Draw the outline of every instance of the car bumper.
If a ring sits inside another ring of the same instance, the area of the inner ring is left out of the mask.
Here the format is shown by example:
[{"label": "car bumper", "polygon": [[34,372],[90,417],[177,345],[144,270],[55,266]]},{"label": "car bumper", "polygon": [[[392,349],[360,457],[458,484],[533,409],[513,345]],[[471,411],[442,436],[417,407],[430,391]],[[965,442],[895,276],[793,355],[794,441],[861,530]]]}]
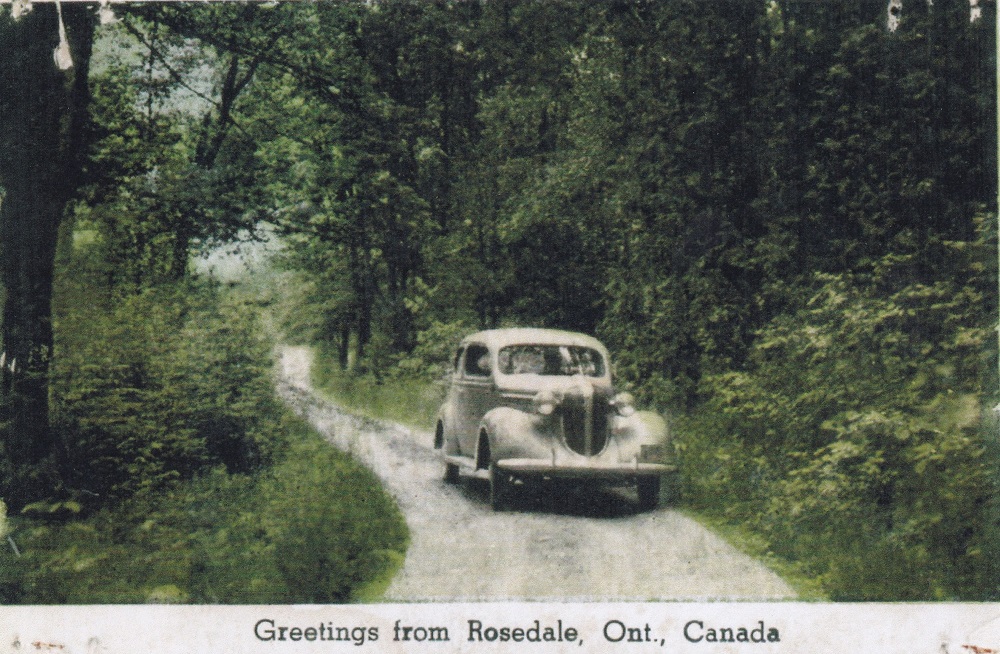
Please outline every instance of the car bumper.
[{"label": "car bumper", "polygon": [[622,479],[659,476],[676,471],[676,466],[666,464],[642,462],[617,463],[597,462],[584,463],[572,462],[558,462],[554,464],[550,461],[535,459],[523,459],[507,458],[495,462],[498,468],[516,475],[559,478],[600,479]]}]

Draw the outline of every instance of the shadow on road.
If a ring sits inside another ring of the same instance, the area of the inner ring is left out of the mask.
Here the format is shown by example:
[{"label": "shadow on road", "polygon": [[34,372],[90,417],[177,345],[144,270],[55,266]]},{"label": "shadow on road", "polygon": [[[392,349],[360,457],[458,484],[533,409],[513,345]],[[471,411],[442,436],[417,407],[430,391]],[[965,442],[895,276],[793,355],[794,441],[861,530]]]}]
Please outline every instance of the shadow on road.
[{"label": "shadow on road", "polygon": [[[551,514],[596,518],[621,518],[641,513],[634,490],[609,486],[596,483],[573,483],[562,481],[543,481],[526,484],[516,484],[511,490],[507,512]],[[486,480],[463,476],[459,485],[466,498],[473,502],[480,503],[489,510],[489,485]]]}]

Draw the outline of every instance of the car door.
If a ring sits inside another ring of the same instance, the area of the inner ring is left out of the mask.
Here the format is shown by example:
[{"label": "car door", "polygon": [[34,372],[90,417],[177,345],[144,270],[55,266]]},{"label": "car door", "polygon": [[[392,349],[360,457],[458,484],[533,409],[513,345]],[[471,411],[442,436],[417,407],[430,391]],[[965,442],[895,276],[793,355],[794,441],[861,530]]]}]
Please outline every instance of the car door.
[{"label": "car door", "polygon": [[489,350],[485,345],[473,343],[466,347],[461,365],[461,376],[458,383],[457,403],[459,426],[459,445],[463,455],[474,456],[480,420],[494,405],[495,387],[491,367],[491,358]]}]

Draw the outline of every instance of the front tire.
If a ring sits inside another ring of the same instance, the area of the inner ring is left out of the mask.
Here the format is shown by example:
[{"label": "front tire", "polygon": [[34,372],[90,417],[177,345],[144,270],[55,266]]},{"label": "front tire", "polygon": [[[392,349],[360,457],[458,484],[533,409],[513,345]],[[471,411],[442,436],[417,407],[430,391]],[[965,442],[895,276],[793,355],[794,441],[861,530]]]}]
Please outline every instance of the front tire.
[{"label": "front tire", "polygon": [[446,483],[453,484],[457,484],[460,480],[460,473],[458,465],[450,463],[445,463],[445,470],[443,479]]},{"label": "front tire", "polygon": [[651,510],[657,508],[659,500],[661,481],[660,477],[644,477],[637,480],[637,491],[640,510]]}]

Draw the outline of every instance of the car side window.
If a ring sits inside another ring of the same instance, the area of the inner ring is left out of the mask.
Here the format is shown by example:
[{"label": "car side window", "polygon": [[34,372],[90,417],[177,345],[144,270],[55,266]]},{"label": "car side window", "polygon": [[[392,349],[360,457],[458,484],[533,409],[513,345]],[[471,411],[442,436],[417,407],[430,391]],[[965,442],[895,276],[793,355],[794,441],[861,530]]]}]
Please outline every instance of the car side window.
[{"label": "car side window", "polygon": [[464,370],[466,375],[473,376],[484,377],[490,375],[490,366],[489,351],[485,346],[477,345],[471,345],[466,349]]},{"label": "car side window", "polygon": [[453,363],[453,369],[455,373],[459,372],[460,368],[460,364],[464,348],[458,348],[455,355]]}]

